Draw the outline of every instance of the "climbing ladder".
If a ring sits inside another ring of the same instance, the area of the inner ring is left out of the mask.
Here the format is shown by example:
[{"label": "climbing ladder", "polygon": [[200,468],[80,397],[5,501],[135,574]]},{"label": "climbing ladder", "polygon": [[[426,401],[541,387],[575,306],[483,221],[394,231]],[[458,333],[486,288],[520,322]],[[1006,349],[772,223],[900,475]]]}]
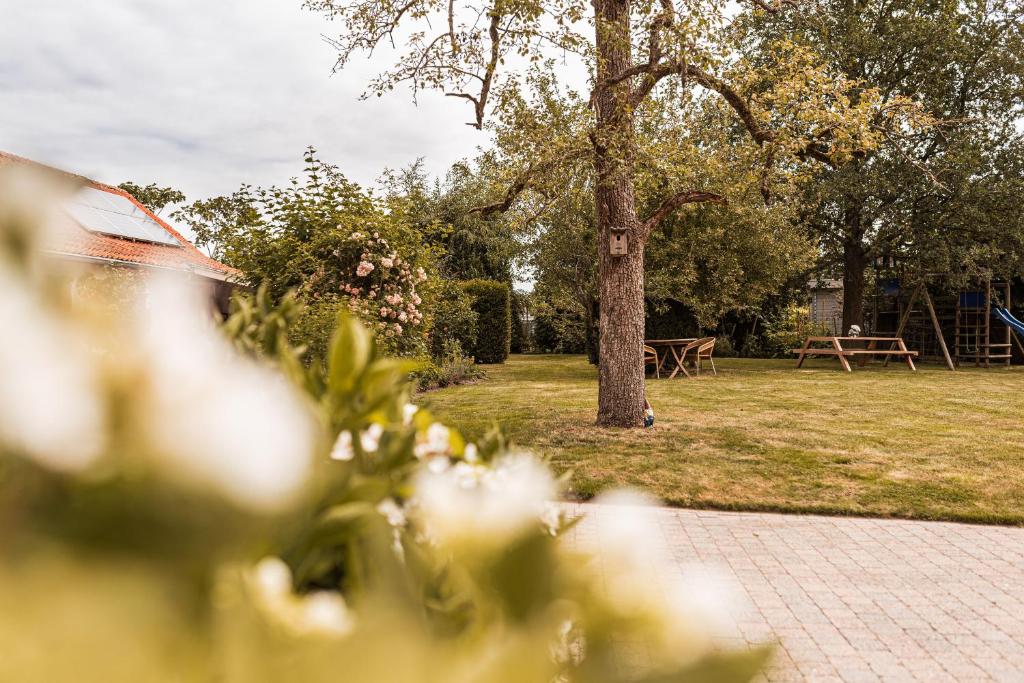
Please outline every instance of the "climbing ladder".
[{"label": "climbing ladder", "polygon": [[1001,297],[1001,305],[1007,308],[1011,305],[1011,291],[1009,283],[994,283],[987,281],[983,290],[961,292],[957,298],[955,317],[955,356],[957,363],[973,362],[975,366],[991,367],[993,361],[1009,366],[1012,358],[1012,346],[1011,329],[1000,320],[993,326],[992,299],[994,293]]}]

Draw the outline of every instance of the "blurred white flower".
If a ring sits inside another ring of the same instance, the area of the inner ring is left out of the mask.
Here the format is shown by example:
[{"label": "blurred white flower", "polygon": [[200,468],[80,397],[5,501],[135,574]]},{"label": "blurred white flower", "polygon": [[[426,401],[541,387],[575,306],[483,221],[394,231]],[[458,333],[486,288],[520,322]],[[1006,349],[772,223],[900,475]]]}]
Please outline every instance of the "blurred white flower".
[{"label": "blurred white flower", "polygon": [[310,594],[300,599],[300,610],[293,624],[300,633],[309,634],[319,634],[335,636],[343,636],[351,632],[354,626],[354,621],[341,594],[333,591],[318,591]]},{"label": "blurred white flower", "polygon": [[402,541],[402,529],[407,525],[407,518],[404,509],[392,498],[388,498],[381,501],[376,508],[379,513],[384,516],[388,523],[392,528],[392,548],[398,558],[404,560],[405,554],[405,550]]},{"label": "blurred white flower", "polygon": [[249,573],[249,584],[255,595],[257,605],[270,617],[285,627],[295,635],[312,635],[343,636],[351,632],[354,626],[354,621],[341,594],[329,591],[314,592],[304,596],[297,595],[293,592],[291,571],[283,561],[275,557],[267,557],[260,561]]},{"label": "blurred white flower", "polygon": [[418,411],[419,407],[411,403],[408,403],[403,406],[403,425],[411,425],[413,418]]},{"label": "blurred white flower", "polygon": [[661,660],[677,665],[695,660],[712,648],[714,638],[736,636],[735,615],[741,602],[736,591],[730,591],[726,581],[714,577],[706,568],[696,572],[680,573],[669,555],[652,509],[653,501],[642,494],[626,491],[620,491],[598,496],[594,505],[612,506],[614,510],[601,513],[601,569],[609,605],[620,617],[647,621]]},{"label": "blurred white flower", "polygon": [[104,447],[105,412],[100,398],[96,362],[82,333],[48,311],[46,304],[0,262],[0,320],[12,322],[0,334],[0,442],[27,455],[46,467],[64,471],[80,471],[95,461]]},{"label": "blurred white flower", "polygon": [[388,522],[391,526],[398,527],[406,526],[406,516],[402,507],[392,498],[386,498],[379,503],[376,508],[379,513],[386,518]]},{"label": "blurred white flower", "polygon": [[463,457],[466,462],[472,464],[479,462],[479,455],[477,445],[470,443],[465,446]]},{"label": "blurred white flower", "polygon": [[430,456],[426,461],[426,466],[429,472],[435,474],[439,474],[448,470],[451,466],[451,460],[446,456],[442,455]]},{"label": "blurred white flower", "polygon": [[339,435],[332,449],[330,457],[335,460],[344,461],[352,460],[354,456],[352,433],[347,430],[343,430]]},{"label": "blurred white flower", "polygon": [[553,536],[557,535],[561,528],[562,524],[562,513],[560,508],[557,503],[551,502],[547,502],[544,506],[541,516],[541,521],[551,535]]},{"label": "blurred white flower", "polygon": [[276,557],[266,557],[256,564],[253,570],[252,578],[259,591],[260,596],[267,600],[276,601],[284,598],[292,592],[292,582],[291,571],[284,561]]},{"label": "blurred white flower", "polygon": [[417,458],[422,459],[435,455],[443,455],[448,453],[450,449],[450,433],[449,429],[440,423],[435,422],[430,425],[424,434],[418,435],[414,449],[414,453]]},{"label": "blurred white flower", "polygon": [[379,446],[379,442],[384,430],[382,426],[377,423],[373,423],[364,431],[360,434],[360,444],[363,451],[367,453],[377,452]]},{"label": "blurred white flower", "polygon": [[506,456],[496,461],[492,468],[460,462],[442,472],[433,472],[428,469],[422,469],[416,480],[416,508],[430,536],[443,545],[478,544],[483,547],[500,546],[532,526],[537,525],[546,505],[556,494],[555,482],[548,469],[531,455],[523,453]]},{"label": "blurred white flower", "polygon": [[139,371],[149,376],[147,400],[140,402],[137,417],[156,452],[170,465],[173,472],[212,485],[242,506],[266,510],[277,509],[288,504],[305,484],[311,468],[316,426],[304,398],[279,372],[238,354],[209,321],[206,304],[194,288],[186,288],[179,282],[160,279],[151,282],[149,305],[141,308],[138,318]]}]

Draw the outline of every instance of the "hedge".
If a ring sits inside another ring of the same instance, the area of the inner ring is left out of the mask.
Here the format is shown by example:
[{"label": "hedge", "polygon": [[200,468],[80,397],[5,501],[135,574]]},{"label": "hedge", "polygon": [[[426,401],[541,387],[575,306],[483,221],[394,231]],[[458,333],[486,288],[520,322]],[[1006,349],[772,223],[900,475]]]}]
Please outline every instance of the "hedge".
[{"label": "hedge", "polygon": [[477,332],[475,345],[470,351],[478,363],[503,363],[510,353],[511,335],[511,307],[509,286],[504,283],[480,279],[462,282],[463,290],[473,298],[473,309],[477,314]]},{"label": "hedge", "polygon": [[527,351],[527,343],[523,323],[523,311],[525,304],[525,293],[513,291],[510,292],[511,314],[511,338],[510,347],[511,353],[521,354]]},{"label": "hedge", "polygon": [[474,297],[464,290],[457,281],[442,280],[434,298],[431,308],[432,325],[430,339],[430,350],[432,358],[436,361],[442,361],[451,349],[453,344],[457,344],[462,351],[471,356],[476,343],[478,315],[473,308]]}]

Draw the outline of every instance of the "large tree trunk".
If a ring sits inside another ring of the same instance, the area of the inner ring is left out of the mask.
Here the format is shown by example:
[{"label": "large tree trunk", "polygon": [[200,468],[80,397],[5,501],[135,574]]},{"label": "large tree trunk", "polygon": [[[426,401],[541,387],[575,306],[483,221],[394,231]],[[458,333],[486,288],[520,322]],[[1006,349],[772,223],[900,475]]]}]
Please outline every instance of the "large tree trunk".
[{"label": "large tree trunk", "polygon": [[[597,181],[595,191],[598,240],[600,308],[599,375],[599,404],[597,424],[603,426],[642,427],[644,412],[644,374],[642,350],[644,331],[644,253],[645,241],[636,212],[632,165],[634,139],[633,120],[626,87],[599,87],[595,101],[597,124],[594,140]],[[629,0],[594,0],[597,24],[598,83],[631,67],[630,12]],[[612,227],[625,230],[629,241],[628,254],[612,257],[609,245]]]},{"label": "large tree trunk", "polygon": [[853,324],[864,327],[864,314],[865,272],[867,264],[866,253],[863,243],[863,235],[861,227],[861,213],[859,205],[847,209],[844,216],[845,228],[844,232],[843,255],[844,268],[843,273],[843,309],[841,334],[846,334]]}]

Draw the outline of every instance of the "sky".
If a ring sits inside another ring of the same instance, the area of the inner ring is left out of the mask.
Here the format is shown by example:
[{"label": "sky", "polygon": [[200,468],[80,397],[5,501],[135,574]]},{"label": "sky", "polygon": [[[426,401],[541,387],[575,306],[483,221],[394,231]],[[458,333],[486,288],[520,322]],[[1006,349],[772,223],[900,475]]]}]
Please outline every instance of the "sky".
[{"label": "sky", "polygon": [[391,60],[387,52],[353,62],[341,73],[331,75],[336,53],[322,38],[343,28],[301,8],[299,0],[0,0],[0,131],[0,149],[114,185],[126,180],[172,186],[194,199],[230,193],[244,183],[260,185],[280,184],[301,173],[303,151],[312,144],[324,160],[338,165],[351,180],[371,185],[385,167],[398,168],[424,157],[427,170],[436,175],[486,142],[485,134],[465,125],[472,115],[467,103],[435,93],[421,94],[417,107],[406,90],[370,102],[358,99],[369,79]]}]

